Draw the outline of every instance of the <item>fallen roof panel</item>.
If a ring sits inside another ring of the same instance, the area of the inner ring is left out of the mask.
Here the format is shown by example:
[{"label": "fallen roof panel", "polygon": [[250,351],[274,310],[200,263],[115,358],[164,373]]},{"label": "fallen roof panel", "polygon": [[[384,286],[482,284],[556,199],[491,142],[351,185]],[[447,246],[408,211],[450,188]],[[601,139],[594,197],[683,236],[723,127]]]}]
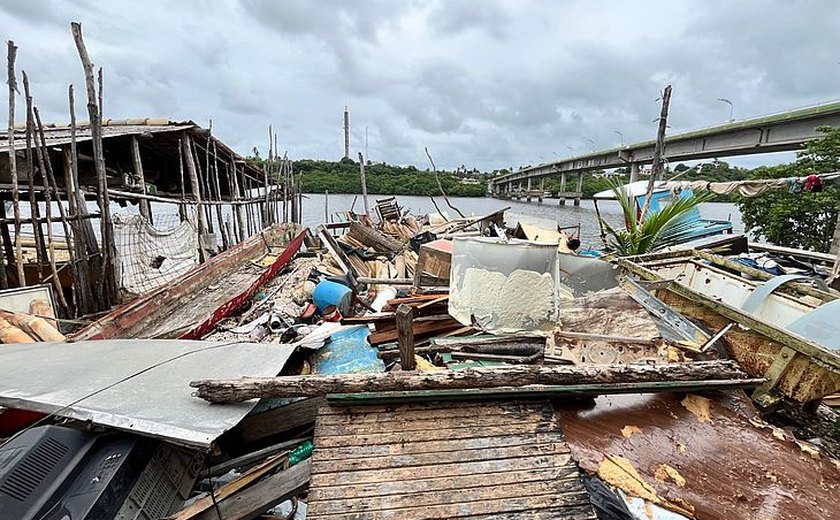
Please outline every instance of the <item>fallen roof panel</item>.
[{"label": "fallen roof panel", "polygon": [[235,378],[245,375],[275,376],[281,371],[294,348],[285,345],[245,343],[221,343],[181,340],[144,340],[89,341],[73,343],[43,343],[4,345],[0,349],[0,365],[5,369],[0,384],[0,405],[48,413],[167,440],[188,446],[208,449],[216,438],[239,422],[255,406],[256,401],[224,406],[212,405],[191,396],[190,381],[201,378]]}]

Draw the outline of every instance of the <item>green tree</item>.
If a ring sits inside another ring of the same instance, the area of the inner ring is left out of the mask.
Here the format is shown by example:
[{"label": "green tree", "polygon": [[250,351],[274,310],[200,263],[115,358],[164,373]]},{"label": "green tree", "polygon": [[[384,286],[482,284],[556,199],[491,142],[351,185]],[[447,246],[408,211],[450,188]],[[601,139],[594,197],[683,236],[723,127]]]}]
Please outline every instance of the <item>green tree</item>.
[{"label": "green tree", "polygon": [[[821,192],[798,192],[782,189],[772,189],[755,198],[739,197],[737,201],[746,228],[756,236],[762,237],[772,243],[783,246],[807,249],[822,252],[828,252],[837,220],[840,201],[837,189],[828,183]],[[822,138],[809,142],[804,150],[798,154],[797,160],[792,164],[753,169],[749,177],[755,179],[802,177],[812,173],[825,173],[840,170],[840,128],[822,127],[817,129],[824,134]]]}]

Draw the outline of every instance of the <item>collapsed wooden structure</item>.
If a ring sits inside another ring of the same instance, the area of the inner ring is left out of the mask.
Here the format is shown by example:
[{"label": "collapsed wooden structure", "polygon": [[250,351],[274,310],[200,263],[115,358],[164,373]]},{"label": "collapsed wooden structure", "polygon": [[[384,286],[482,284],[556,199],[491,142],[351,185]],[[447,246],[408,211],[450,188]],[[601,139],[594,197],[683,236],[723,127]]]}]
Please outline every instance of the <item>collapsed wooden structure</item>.
[{"label": "collapsed wooden structure", "polygon": [[[141,291],[121,286],[120,277],[127,262],[142,262],[139,271],[173,273],[165,255],[154,255],[152,241],[166,239],[183,246],[183,236],[188,236],[195,255],[182,253],[177,274],[255,235],[276,222],[300,221],[300,196],[289,159],[276,153],[276,135],[271,141],[268,160],[251,163],[212,134],[212,122],[208,130],[191,121],[174,121],[167,118],[107,119],[103,118],[103,69],[98,70],[98,89],[92,64],[84,45],[79,23],[71,26],[86,78],[88,120],[76,122],[73,85],[68,92],[70,123],[65,125],[43,123],[34,101],[27,75],[23,71],[24,117],[20,119],[14,103],[18,92],[15,67],[17,47],[8,42],[9,130],[0,140],[0,289],[46,283],[52,283],[60,317],[77,317],[107,310],[124,299],[124,292],[140,293],[173,279],[167,275],[140,285]],[[122,258],[143,247],[147,250],[143,258]],[[123,227],[129,236],[121,241],[115,228]]]}]

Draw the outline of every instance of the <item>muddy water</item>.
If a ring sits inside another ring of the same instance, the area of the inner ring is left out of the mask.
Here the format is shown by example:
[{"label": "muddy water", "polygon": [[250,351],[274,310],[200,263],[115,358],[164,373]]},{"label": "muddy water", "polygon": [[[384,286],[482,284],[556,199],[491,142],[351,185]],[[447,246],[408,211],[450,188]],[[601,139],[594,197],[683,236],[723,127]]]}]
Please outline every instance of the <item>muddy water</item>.
[{"label": "muddy water", "polygon": [[[567,200],[567,206],[560,206],[557,199],[545,199],[543,203],[493,199],[489,198],[466,198],[452,197],[449,201],[466,215],[483,215],[507,207],[512,208],[509,212],[557,222],[561,226],[581,226],[582,242],[584,247],[592,246],[600,247],[598,223],[593,201],[582,199],[580,207],[574,207],[571,200]],[[741,232],[744,228],[736,205],[727,203],[707,203],[701,206],[701,214],[707,218],[733,221],[734,232]],[[316,226],[325,221],[324,194],[306,194],[303,205],[303,224],[309,226]],[[355,203],[354,211],[363,212],[363,203],[360,195],[329,195],[329,212],[346,211]],[[397,196],[399,203],[414,214],[423,214],[436,211],[429,197],[405,196]],[[599,206],[602,216],[613,225],[622,225],[621,209],[615,201],[600,201]],[[451,216],[457,216],[457,213],[448,208],[442,197],[436,197],[435,201],[440,208]],[[369,202],[372,206],[377,198],[387,198],[383,195],[369,195]]]}]

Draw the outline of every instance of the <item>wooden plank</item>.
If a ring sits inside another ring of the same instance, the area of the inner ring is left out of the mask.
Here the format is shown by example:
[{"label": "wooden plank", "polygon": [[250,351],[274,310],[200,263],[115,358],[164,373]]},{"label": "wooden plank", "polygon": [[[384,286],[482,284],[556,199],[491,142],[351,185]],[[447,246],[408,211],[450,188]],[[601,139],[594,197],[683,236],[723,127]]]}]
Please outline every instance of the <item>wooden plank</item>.
[{"label": "wooden plank", "polygon": [[[481,415],[469,418],[459,417],[452,414],[446,417],[441,417],[432,421],[424,418],[414,420],[410,419],[394,421],[387,431],[394,433],[398,432],[402,433],[432,431],[444,429],[457,430],[468,428],[476,428],[512,425],[530,426],[534,428],[554,424],[553,415],[542,416],[536,415],[519,415],[511,414],[503,416],[485,416]],[[369,422],[334,424],[324,424],[319,422],[317,426],[319,436],[365,435],[380,432],[382,429],[381,422]]]},{"label": "wooden plank", "polygon": [[579,480],[543,481],[520,482],[515,485],[503,486],[494,485],[492,477],[473,478],[473,485],[460,489],[455,488],[440,491],[403,494],[391,494],[383,496],[370,496],[337,500],[319,501],[317,491],[310,496],[309,507],[317,510],[318,514],[330,513],[335,514],[358,512],[381,512],[385,510],[436,507],[447,505],[461,505],[465,507],[456,513],[463,516],[471,513],[471,502],[488,501],[496,501],[500,506],[506,499],[525,497],[543,497],[555,494],[566,497],[570,503],[581,503],[588,499],[588,494],[583,490]]},{"label": "wooden plank", "polygon": [[316,435],[317,445],[326,447],[349,446],[364,446],[375,444],[407,443],[412,442],[433,440],[489,437],[506,434],[529,433],[543,433],[551,430],[555,425],[525,425],[513,423],[513,424],[495,427],[469,428],[449,431],[445,430],[430,430],[414,432],[383,432],[360,435],[354,435],[334,436],[321,438]]},{"label": "wooden plank", "polygon": [[[423,453],[400,455],[392,455],[388,457],[369,457],[360,459],[335,461],[333,468],[328,464],[323,466],[325,472],[346,471],[356,471],[391,468],[413,467],[482,461],[487,460],[502,460],[511,458],[544,456],[570,453],[563,441],[551,443],[541,444],[529,444],[517,446],[505,446],[487,449]],[[313,462],[321,462],[325,460],[321,456],[313,458]]]},{"label": "wooden plank", "polygon": [[404,468],[360,471],[352,471],[335,473],[313,473],[313,488],[317,486],[340,486],[354,484],[382,482],[396,482],[468,475],[478,475],[508,471],[520,471],[532,469],[540,469],[561,468],[567,465],[571,459],[571,454],[557,454],[548,456],[513,458],[500,460],[478,461],[459,464],[445,464],[430,466],[420,466]]},{"label": "wooden plank", "polygon": [[[429,409],[407,412],[402,415],[397,411],[385,412],[376,412],[369,414],[349,414],[345,417],[332,414],[319,414],[318,421],[319,428],[340,425],[350,428],[357,425],[377,424],[381,422],[392,422],[391,428],[395,431],[403,429],[403,425],[410,425],[417,422],[452,418],[452,410],[444,409]],[[456,419],[467,425],[475,426],[489,423],[493,421],[508,422],[506,418],[514,418],[522,422],[527,422],[536,412],[550,417],[551,411],[528,409],[529,408],[516,409],[504,408],[490,405],[485,414],[480,406],[466,408],[461,416]],[[415,429],[413,426],[405,429]]]},{"label": "wooden plank", "polygon": [[238,425],[239,438],[244,443],[251,443],[298,428],[314,423],[318,409],[324,402],[324,398],[308,398],[296,401],[286,405],[263,412],[246,416]]},{"label": "wooden plank", "polygon": [[451,439],[414,442],[403,444],[385,444],[365,446],[363,450],[356,446],[326,447],[316,446],[312,457],[320,461],[331,460],[351,460],[363,458],[397,456],[405,454],[442,453],[453,451],[458,452],[465,452],[471,450],[481,450],[504,446],[512,447],[533,444],[556,443],[561,442],[565,439],[560,431],[506,435],[494,437],[463,439]]},{"label": "wooden plank", "polygon": [[409,508],[382,510],[376,512],[373,518],[370,512],[353,512],[341,514],[330,513],[324,516],[310,508],[311,513],[306,516],[310,519],[327,518],[342,520],[399,519],[401,520],[453,518],[483,514],[495,514],[500,515],[515,512],[523,512],[541,509],[571,506],[586,506],[589,502],[589,495],[584,490],[575,493],[556,495],[541,495],[513,497],[502,500],[493,498],[480,501],[470,501],[468,497],[463,497],[461,502],[450,504],[428,504],[420,508]]},{"label": "wooden plank", "polygon": [[[365,416],[369,414],[383,414],[387,413],[394,414],[390,418],[401,417],[408,412],[415,413],[425,411],[433,411],[444,410],[449,414],[453,406],[451,402],[443,401],[427,401],[409,404],[371,405],[343,405],[339,406],[328,403],[318,410],[319,419],[326,415],[336,415],[340,416],[353,415]],[[515,412],[529,409],[540,410],[544,409],[544,403],[537,401],[502,400],[500,401],[480,403],[474,402],[459,403],[458,409],[462,411],[475,408],[479,414],[486,410],[490,413],[509,411]]]},{"label": "wooden plank", "polygon": [[[422,480],[409,480],[384,483],[366,483],[337,486],[321,486],[314,488],[310,491],[310,500],[320,501],[335,500],[367,496],[430,492],[448,490],[457,490],[476,485],[476,478],[472,475],[433,478]],[[579,480],[579,472],[575,465],[553,468],[531,469],[516,471],[504,471],[497,473],[486,473],[485,476],[492,480],[492,485],[502,486],[507,485],[515,485],[522,482],[545,481]],[[313,460],[313,465],[318,464]]]},{"label": "wooden plank", "polygon": [[306,460],[286,470],[270,476],[221,502],[217,501],[218,511],[215,506],[206,510],[195,519],[198,520],[217,520],[221,518],[228,520],[249,520],[255,518],[260,514],[280,503],[305,491],[309,482],[311,465],[310,461]]},{"label": "wooden plank", "polygon": [[530,385],[519,387],[432,390],[351,393],[330,394],[326,397],[332,404],[345,405],[369,402],[374,404],[387,403],[420,402],[430,400],[443,400],[462,401],[471,399],[528,398],[546,397],[555,398],[567,397],[576,398],[589,396],[662,392],[671,393],[681,393],[731,390],[753,388],[765,382],[765,378],[744,378],[746,379],[706,380],[692,382],[668,381],[633,383],[562,385]]}]

